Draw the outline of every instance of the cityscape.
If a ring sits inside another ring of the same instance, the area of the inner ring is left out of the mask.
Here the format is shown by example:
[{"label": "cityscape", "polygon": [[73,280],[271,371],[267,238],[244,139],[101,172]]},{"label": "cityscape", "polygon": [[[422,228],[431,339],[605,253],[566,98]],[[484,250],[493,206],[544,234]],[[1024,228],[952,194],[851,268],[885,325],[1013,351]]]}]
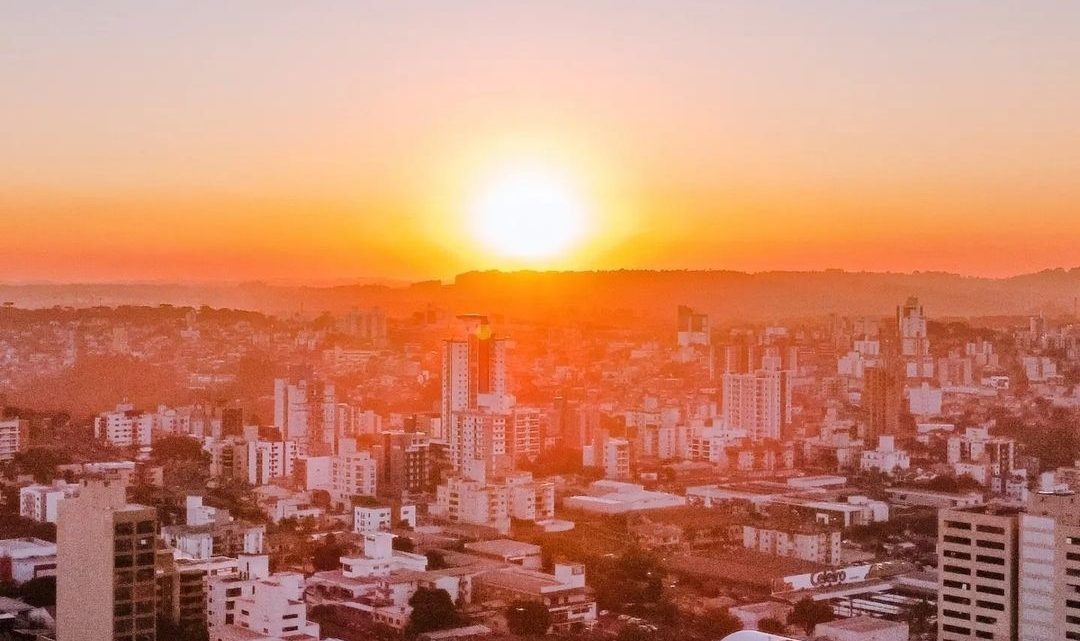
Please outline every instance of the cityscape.
[{"label": "cityscape", "polygon": [[12,98],[0,101],[1,138],[13,143],[0,166],[0,641],[683,641],[1080,641],[1080,110],[1080,6],[1065,3],[771,2],[250,2],[9,4],[0,8],[0,69]]}]

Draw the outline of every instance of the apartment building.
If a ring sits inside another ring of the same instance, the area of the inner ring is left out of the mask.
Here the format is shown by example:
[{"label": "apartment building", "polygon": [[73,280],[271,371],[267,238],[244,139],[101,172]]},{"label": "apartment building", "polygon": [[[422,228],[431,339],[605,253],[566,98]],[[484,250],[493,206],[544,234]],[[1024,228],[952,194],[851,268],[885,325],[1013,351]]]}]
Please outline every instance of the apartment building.
[{"label": "apartment building", "polygon": [[1018,632],[1018,576],[1020,510],[987,505],[962,509],[943,509],[939,514],[938,550],[940,562],[938,616],[938,640],[943,641],[964,641],[978,639],[1001,641],[1016,639]]},{"label": "apartment building", "polygon": [[7,461],[13,459],[16,454],[26,450],[29,446],[29,421],[13,418],[0,421],[0,461]]},{"label": "apartment building", "polygon": [[1080,496],[1070,491],[1039,492],[1032,497],[1026,513],[1020,516],[1019,617],[1019,641],[1047,641],[1080,640]]},{"label": "apartment building", "polygon": [[56,523],[59,503],[63,500],[78,496],[81,485],[77,483],[68,483],[62,480],[58,480],[50,485],[31,485],[20,488],[20,515],[38,522]]}]

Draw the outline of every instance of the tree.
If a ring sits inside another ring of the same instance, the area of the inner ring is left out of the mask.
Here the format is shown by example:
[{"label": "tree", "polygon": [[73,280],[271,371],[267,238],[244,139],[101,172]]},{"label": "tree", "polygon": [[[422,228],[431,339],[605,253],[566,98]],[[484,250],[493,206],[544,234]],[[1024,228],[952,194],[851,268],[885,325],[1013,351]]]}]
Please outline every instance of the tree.
[{"label": "tree", "polygon": [[786,625],[779,619],[772,617],[768,617],[761,619],[758,623],[758,630],[764,632],[772,634],[783,634],[786,629]]},{"label": "tree", "polygon": [[516,635],[525,636],[538,636],[546,634],[551,625],[552,619],[549,611],[541,602],[518,600],[511,603],[507,608],[506,617],[509,630]]},{"label": "tree", "polygon": [[18,591],[19,597],[28,604],[35,607],[40,607],[55,606],[56,602],[56,578],[52,576],[45,577],[37,577],[26,582],[19,586]]},{"label": "tree", "polygon": [[461,618],[456,610],[448,592],[442,589],[435,589],[420,587],[409,600],[409,604],[413,609],[406,627],[406,635],[412,637],[425,632],[455,627],[461,622]]},{"label": "tree", "polygon": [[15,454],[13,461],[16,467],[23,473],[32,475],[37,483],[49,483],[55,478],[57,466],[71,463],[71,457],[65,452],[56,449],[44,447],[32,447],[23,452]]},{"label": "tree", "polygon": [[729,612],[727,608],[720,608],[709,611],[698,620],[698,627],[710,637],[722,639],[728,635],[743,629],[741,621]]},{"label": "tree", "polygon": [[931,619],[936,615],[936,607],[925,599],[920,599],[905,609],[902,613],[902,619],[909,624],[910,633],[914,636],[918,636],[931,632],[933,628],[930,624]]},{"label": "tree", "polygon": [[392,549],[398,551],[411,553],[415,551],[415,544],[411,538],[402,536],[395,536],[392,541]]},{"label": "tree", "polygon": [[318,571],[328,571],[337,569],[341,566],[340,557],[344,555],[347,547],[337,542],[333,534],[328,534],[322,544],[315,547],[312,553],[312,565]]},{"label": "tree", "polygon": [[811,634],[818,623],[833,621],[835,617],[831,607],[827,603],[815,601],[808,597],[797,602],[788,617],[788,625],[801,625],[807,634]]},{"label": "tree", "polygon": [[432,550],[426,553],[426,555],[428,561],[427,570],[437,570],[444,569],[448,566],[445,559],[445,555],[441,551],[435,550]]},{"label": "tree", "polygon": [[619,631],[616,638],[617,641],[653,641],[654,635],[642,626],[633,624],[622,627]]}]

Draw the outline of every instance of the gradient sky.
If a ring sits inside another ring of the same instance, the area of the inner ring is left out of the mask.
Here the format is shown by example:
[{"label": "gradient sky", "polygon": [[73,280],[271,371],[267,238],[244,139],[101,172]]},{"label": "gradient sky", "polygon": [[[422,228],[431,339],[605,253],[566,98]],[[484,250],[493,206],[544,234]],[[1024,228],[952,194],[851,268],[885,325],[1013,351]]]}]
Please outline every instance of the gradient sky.
[{"label": "gradient sky", "polygon": [[521,266],[485,251],[463,232],[463,209],[478,180],[506,163],[536,159],[574,175],[595,210],[598,233],[569,255],[531,266],[546,268],[660,268],[936,270],[995,276],[1080,263],[1080,2],[671,1],[259,2],[4,2],[0,15],[0,280],[279,280],[323,282],[363,277],[443,278],[468,269]]}]

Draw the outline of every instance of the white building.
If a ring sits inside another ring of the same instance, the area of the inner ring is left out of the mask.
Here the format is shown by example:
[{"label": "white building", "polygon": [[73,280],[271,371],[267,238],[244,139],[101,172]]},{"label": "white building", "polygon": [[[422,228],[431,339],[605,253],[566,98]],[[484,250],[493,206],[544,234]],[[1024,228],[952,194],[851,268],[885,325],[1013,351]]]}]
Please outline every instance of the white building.
[{"label": "white building", "polygon": [[1031,382],[1043,382],[1057,376],[1057,366],[1053,359],[1043,356],[1024,356],[1022,362],[1027,379]]},{"label": "white building", "polygon": [[723,393],[722,414],[724,425],[731,430],[743,429],[753,438],[781,439],[782,431],[790,424],[792,411],[790,372],[785,370],[760,370],[753,373],[725,373],[723,379]]},{"label": "white building", "polygon": [[930,345],[927,334],[927,321],[922,307],[916,297],[910,297],[904,305],[897,308],[897,325],[900,342],[900,352],[904,363],[906,378],[917,380],[927,380],[934,377],[934,366],[933,359],[930,353]]},{"label": "white building", "polygon": [[354,516],[354,532],[363,533],[381,531],[390,531],[404,522],[410,528],[416,528],[417,509],[415,505],[407,504],[396,506],[377,504],[370,505],[358,505],[353,508]]},{"label": "white building", "polygon": [[16,418],[0,420],[0,461],[9,461],[18,453],[27,449],[29,445],[29,425],[28,421]]},{"label": "white building", "polygon": [[403,570],[422,572],[427,569],[427,556],[393,550],[392,543],[395,536],[388,532],[368,532],[364,534],[363,551],[362,555],[341,557],[341,571],[345,578],[361,578],[384,577]]},{"label": "white building", "polygon": [[860,468],[864,471],[875,470],[890,475],[910,469],[910,453],[895,447],[895,437],[891,435],[880,435],[876,449],[863,451],[861,455]]},{"label": "white building", "polygon": [[259,486],[267,484],[276,479],[291,478],[294,470],[294,465],[299,453],[299,447],[297,441],[287,440],[278,441],[258,440],[245,442],[237,446],[233,457],[238,459],[242,478],[252,485]]},{"label": "white building", "polygon": [[619,514],[637,511],[685,506],[688,500],[684,497],[662,492],[646,491],[642,485],[608,480],[602,480],[592,483],[586,495],[571,496],[563,499],[563,504],[566,508],[604,514]]},{"label": "white building", "polygon": [[786,523],[743,525],[743,547],[773,556],[793,558],[829,565],[838,565],[842,563],[841,552],[841,530],[837,527],[832,528],[808,524],[791,522]]},{"label": "white building", "polygon": [[62,480],[57,480],[51,485],[34,485],[26,486],[20,489],[20,516],[41,522],[56,523],[59,502],[65,499],[78,496],[81,485],[77,483],[68,483]]},{"label": "white building", "polygon": [[212,629],[235,625],[238,619],[239,611],[236,605],[239,599],[253,596],[255,583],[270,576],[269,567],[269,557],[264,555],[240,555],[238,559],[238,571],[207,578],[206,582],[207,602],[207,624]]},{"label": "white building", "polygon": [[271,575],[254,583],[252,594],[239,598],[236,603],[237,610],[236,625],[263,634],[288,638],[306,634],[318,640],[319,636],[319,624],[307,621],[306,605],[303,599],[305,584],[303,574],[287,572]]},{"label": "white building", "polygon": [[377,462],[368,451],[355,451],[355,442],[350,441],[347,446],[343,444],[342,452],[331,459],[331,482],[330,493],[333,500],[340,504],[348,503],[353,496],[375,496],[377,485]]},{"label": "white building", "polygon": [[605,478],[616,480],[625,480],[631,478],[631,447],[628,440],[616,438],[611,438],[604,441],[603,464]]},{"label": "white building", "polygon": [[19,538],[17,539],[0,540],[0,559],[6,560],[0,566],[0,582],[12,582],[16,584],[20,584],[33,579],[46,576],[56,576],[57,547],[55,543],[34,538]]},{"label": "white building", "polygon": [[511,518],[535,521],[548,520],[554,518],[554,483],[534,480],[530,473],[517,473],[487,481],[482,474],[472,477],[457,475],[449,478],[437,488],[436,503],[430,507],[433,514],[455,523],[465,523],[490,527],[502,533],[509,533]]},{"label": "white building", "polygon": [[134,446],[147,447],[151,445],[156,414],[142,413],[135,411],[131,405],[126,403],[117,404],[115,411],[99,414],[94,420],[95,437],[117,447],[130,447]]}]

